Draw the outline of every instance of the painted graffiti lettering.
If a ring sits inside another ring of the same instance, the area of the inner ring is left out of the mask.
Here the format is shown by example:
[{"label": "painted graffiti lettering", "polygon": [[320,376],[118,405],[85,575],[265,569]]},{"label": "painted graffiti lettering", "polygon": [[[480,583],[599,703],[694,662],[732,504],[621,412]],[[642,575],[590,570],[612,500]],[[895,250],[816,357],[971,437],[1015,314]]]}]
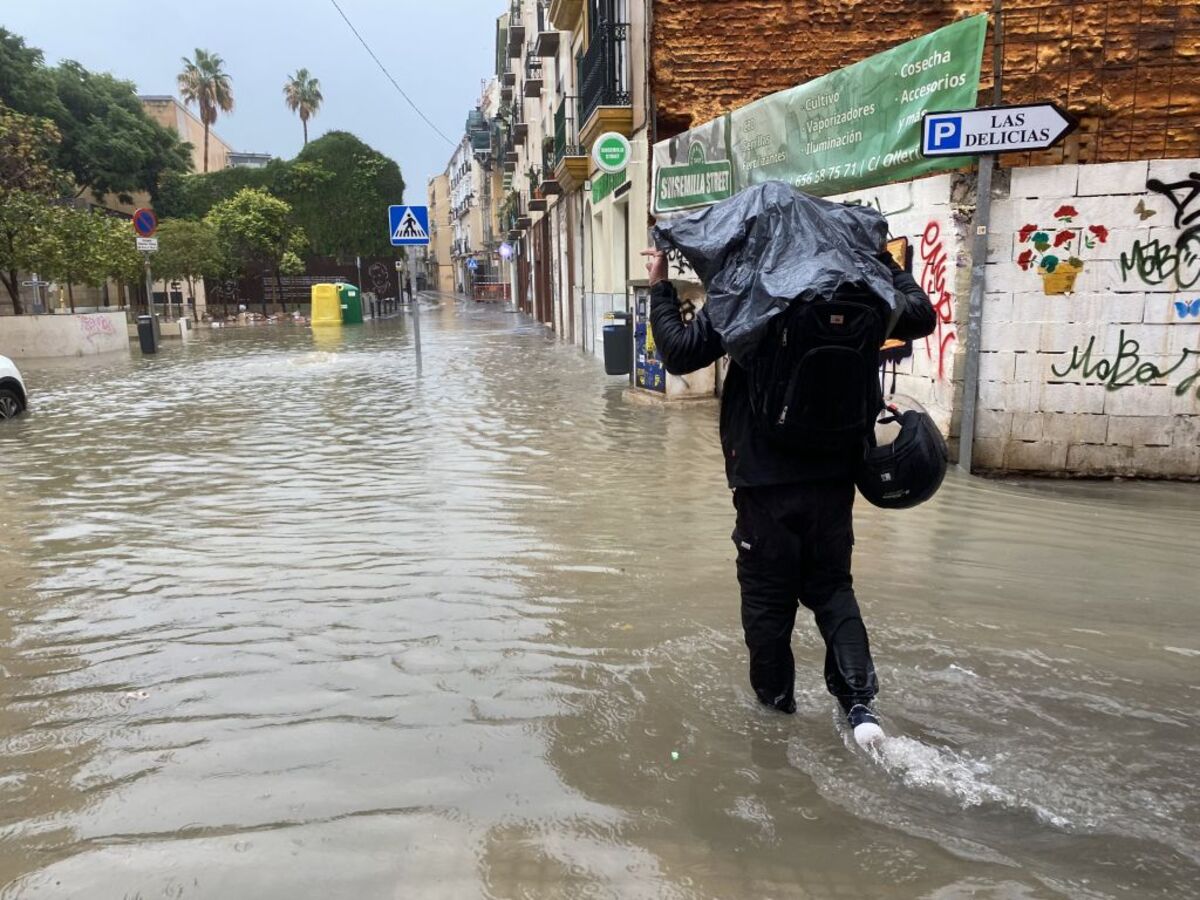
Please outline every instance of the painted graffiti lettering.
[{"label": "painted graffiti lettering", "polygon": [[1096,380],[1105,385],[1108,390],[1113,391],[1136,384],[1145,384],[1164,380],[1186,366],[1190,360],[1195,360],[1195,371],[1176,385],[1175,394],[1181,396],[1197,385],[1196,397],[1200,398],[1200,349],[1184,348],[1175,364],[1162,370],[1156,364],[1142,360],[1140,342],[1133,338],[1127,338],[1123,328],[1119,337],[1119,347],[1115,360],[1102,355],[1094,359],[1096,336],[1092,336],[1082,351],[1079,345],[1073,347],[1070,361],[1061,372],[1057,366],[1051,366],[1051,372],[1059,379],[1078,371],[1084,380]]},{"label": "painted graffiti lettering", "polygon": [[90,342],[97,336],[104,335],[115,335],[116,331],[108,316],[98,315],[85,315],[78,316],[79,327],[84,338]]},{"label": "painted graffiti lettering", "polygon": [[954,321],[953,294],[946,287],[946,270],[947,256],[941,236],[941,226],[935,219],[927,224],[920,241],[920,255],[923,265],[920,282],[922,288],[930,298],[937,314],[937,327],[934,335],[925,339],[927,357],[933,359],[934,351],[930,344],[931,338],[936,346],[938,370],[937,379],[944,380],[947,354],[951,344],[957,339]]},{"label": "painted graffiti lettering", "polygon": [[1129,251],[1121,253],[1119,261],[1122,280],[1128,282],[1130,272],[1147,285],[1156,286],[1173,280],[1179,290],[1187,290],[1200,283],[1200,227],[1198,227],[1185,242],[1182,238],[1173,245],[1164,243],[1156,239],[1135,241]]},{"label": "painted graffiti lettering", "polygon": [[[1192,238],[1200,236],[1200,203],[1189,212],[1189,207],[1200,198],[1200,172],[1192,172],[1187,179],[1167,184],[1158,179],[1149,179],[1146,183],[1147,189],[1163,195],[1175,208],[1174,226],[1182,231],[1176,243],[1177,249],[1182,250],[1188,245]],[[1181,198],[1176,191],[1187,191]]]}]

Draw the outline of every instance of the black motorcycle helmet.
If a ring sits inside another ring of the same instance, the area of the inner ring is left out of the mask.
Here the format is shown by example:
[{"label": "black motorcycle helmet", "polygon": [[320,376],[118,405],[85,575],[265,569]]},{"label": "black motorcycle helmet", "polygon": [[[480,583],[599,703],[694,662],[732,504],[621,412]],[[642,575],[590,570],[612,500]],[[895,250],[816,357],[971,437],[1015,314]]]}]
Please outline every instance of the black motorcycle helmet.
[{"label": "black motorcycle helmet", "polygon": [[943,436],[929,415],[920,409],[901,410],[892,405],[880,423],[899,423],[899,432],[892,441],[869,449],[857,474],[856,485],[865,499],[877,507],[889,509],[911,508],[931,498],[941,485],[947,468],[948,450]]}]

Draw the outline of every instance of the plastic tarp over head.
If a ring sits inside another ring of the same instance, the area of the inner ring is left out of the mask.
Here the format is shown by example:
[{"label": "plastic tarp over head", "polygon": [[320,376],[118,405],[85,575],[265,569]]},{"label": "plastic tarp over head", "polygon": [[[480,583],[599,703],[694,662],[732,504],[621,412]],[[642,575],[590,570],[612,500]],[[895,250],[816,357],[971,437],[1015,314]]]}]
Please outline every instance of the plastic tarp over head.
[{"label": "plastic tarp over head", "polygon": [[710,320],[723,341],[727,352],[741,364],[751,356],[770,319],[793,303],[832,297],[840,288],[852,286],[877,297],[889,308],[896,307],[890,270],[881,257],[887,238],[887,221],[873,208],[832,202],[809,196],[781,182],[766,182],[746,189],[729,198],[688,215],[656,226],[653,234],[660,249],[678,248],[705,285]]}]

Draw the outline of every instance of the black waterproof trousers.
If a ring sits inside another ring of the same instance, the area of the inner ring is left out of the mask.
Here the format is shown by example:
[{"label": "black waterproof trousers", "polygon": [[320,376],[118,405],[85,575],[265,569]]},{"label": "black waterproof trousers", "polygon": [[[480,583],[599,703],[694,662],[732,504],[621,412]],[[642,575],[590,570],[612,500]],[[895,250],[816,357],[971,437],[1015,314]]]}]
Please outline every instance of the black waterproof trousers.
[{"label": "black waterproof trousers", "polygon": [[784,712],[794,712],[794,661],[791,638],[799,601],[812,612],[826,645],[825,676],[827,687],[847,711],[854,703],[867,703],[877,694],[877,682],[866,631],[852,586],[851,563],[853,544],[852,508],[856,492],[850,479],[735,489],[734,497],[738,520],[733,536],[736,547],[743,627],[750,656],[750,681],[760,701]]}]

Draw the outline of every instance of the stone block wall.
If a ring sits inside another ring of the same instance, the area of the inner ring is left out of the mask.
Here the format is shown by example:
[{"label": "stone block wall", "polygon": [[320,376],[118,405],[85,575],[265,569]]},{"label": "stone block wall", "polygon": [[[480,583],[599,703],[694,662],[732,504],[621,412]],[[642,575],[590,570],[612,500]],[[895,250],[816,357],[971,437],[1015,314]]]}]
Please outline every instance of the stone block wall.
[{"label": "stone block wall", "polygon": [[993,202],[984,305],[976,464],[988,470],[1200,478],[1200,158],[1014,169],[1008,198]]}]

